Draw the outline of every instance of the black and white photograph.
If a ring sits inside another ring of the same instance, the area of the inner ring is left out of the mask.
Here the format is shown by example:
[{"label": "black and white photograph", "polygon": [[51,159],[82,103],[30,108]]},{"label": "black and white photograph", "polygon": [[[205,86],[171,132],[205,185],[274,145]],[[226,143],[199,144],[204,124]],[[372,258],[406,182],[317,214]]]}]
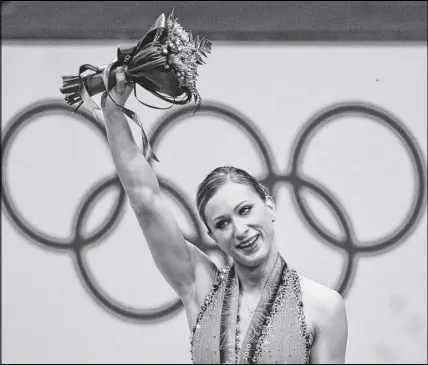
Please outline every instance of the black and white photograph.
[{"label": "black and white photograph", "polygon": [[1,104],[2,181],[1,298],[1,364],[427,364],[427,1],[2,1]]}]

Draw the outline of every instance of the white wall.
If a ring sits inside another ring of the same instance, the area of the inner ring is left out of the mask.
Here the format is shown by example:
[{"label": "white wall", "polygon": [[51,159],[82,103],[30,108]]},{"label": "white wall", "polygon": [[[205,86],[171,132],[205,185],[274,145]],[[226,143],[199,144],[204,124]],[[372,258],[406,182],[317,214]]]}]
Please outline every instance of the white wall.
[{"label": "white wall", "polygon": [[[304,44],[214,43],[212,54],[200,71],[199,90],[204,100],[228,105],[246,116],[257,126],[273,153],[275,173],[287,174],[293,145],[303,127],[315,114],[332,105],[348,102],[368,103],[393,115],[415,137],[426,167],[427,143],[427,47],[419,44]],[[71,255],[41,247],[19,233],[2,211],[3,363],[189,363],[189,332],[184,312],[160,322],[146,323],[119,318],[101,306],[82,284]],[[326,188],[340,202],[353,225],[356,241],[362,245],[390,236],[406,217],[415,193],[415,171],[408,153],[400,139],[382,124],[360,115],[346,115],[321,128],[308,145],[303,166],[304,175]],[[412,233],[391,250],[360,257],[346,297],[349,325],[347,363],[426,363],[427,298],[426,211],[423,216]],[[115,171],[105,142],[90,128],[71,114],[39,116],[21,130],[10,149],[5,172],[14,203],[25,219],[44,234],[66,240],[71,235],[76,210],[91,187]],[[155,170],[185,192],[192,207],[197,185],[212,168],[221,165],[236,165],[259,177],[265,174],[260,158],[245,133],[218,117],[195,114],[166,133],[156,149],[160,162]],[[81,64],[101,65],[113,60],[118,43],[7,43],[2,44],[2,133],[18,112],[41,100],[60,99],[61,76],[76,73]],[[175,295],[157,271],[132,212],[127,207],[121,220],[108,237],[84,253],[93,278],[112,300],[139,309],[152,308],[174,299]],[[341,252],[320,240],[301,219],[292,200],[289,185],[279,182],[276,197],[278,211],[277,238],[281,252],[288,262],[302,274],[335,288],[346,260]],[[87,230],[96,229],[110,210],[116,192],[113,188],[94,208],[89,218]],[[308,200],[317,219],[334,234],[340,235],[340,228],[324,204],[310,196]],[[148,132],[167,112],[152,110],[139,104],[131,97],[129,107],[138,113]],[[188,231],[188,222],[175,204],[170,204],[184,230]],[[163,106],[141,89],[139,98]],[[139,141],[139,131],[133,126],[135,136]]]}]

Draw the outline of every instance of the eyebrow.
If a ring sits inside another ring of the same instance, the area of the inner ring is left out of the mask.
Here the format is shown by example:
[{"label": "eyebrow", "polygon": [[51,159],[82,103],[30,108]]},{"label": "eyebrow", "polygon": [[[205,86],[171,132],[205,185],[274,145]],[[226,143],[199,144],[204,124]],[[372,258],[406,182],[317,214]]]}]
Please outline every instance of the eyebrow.
[{"label": "eyebrow", "polygon": [[[228,216],[224,215],[221,215],[213,219],[213,225],[217,220],[226,218]],[[240,209],[239,208],[239,207],[246,203],[248,203],[248,201],[243,201],[241,202],[235,206],[234,210]]]}]

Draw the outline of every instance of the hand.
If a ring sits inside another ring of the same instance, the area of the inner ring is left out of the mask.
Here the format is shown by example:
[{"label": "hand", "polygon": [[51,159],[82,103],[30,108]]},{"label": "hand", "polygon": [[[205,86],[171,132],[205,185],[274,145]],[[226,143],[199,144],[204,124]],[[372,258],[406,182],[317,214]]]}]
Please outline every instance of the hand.
[{"label": "hand", "polygon": [[[118,105],[123,106],[126,102],[134,87],[133,82],[129,81],[127,83],[124,67],[120,66],[116,68],[116,84],[110,91],[110,96]],[[101,103],[102,107],[112,105],[114,105],[113,101],[109,98],[106,92],[103,92]]]}]

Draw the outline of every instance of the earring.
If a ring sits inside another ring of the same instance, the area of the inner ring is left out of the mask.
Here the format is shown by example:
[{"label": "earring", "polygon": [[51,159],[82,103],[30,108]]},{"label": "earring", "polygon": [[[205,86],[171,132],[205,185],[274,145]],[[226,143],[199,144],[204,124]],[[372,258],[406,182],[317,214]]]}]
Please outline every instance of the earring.
[{"label": "earring", "polygon": [[275,222],[276,220],[276,215],[272,215],[272,222]]}]

